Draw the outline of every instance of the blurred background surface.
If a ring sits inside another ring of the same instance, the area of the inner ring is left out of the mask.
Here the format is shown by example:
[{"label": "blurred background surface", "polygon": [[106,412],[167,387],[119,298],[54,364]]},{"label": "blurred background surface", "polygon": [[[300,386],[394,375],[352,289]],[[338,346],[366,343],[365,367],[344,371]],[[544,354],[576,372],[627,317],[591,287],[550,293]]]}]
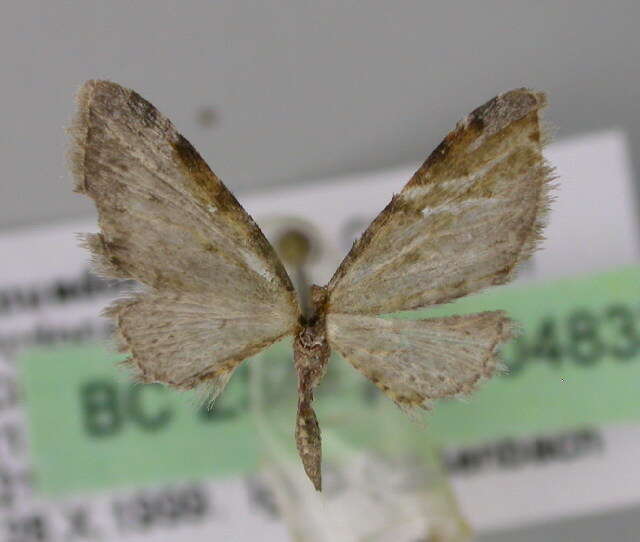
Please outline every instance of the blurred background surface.
[{"label": "blurred background surface", "polygon": [[108,78],[135,89],[170,116],[230,188],[238,192],[264,190],[276,184],[295,184],[348,172],[377,169],[423,159],[462,115],[503,90],[526,85],[547,91],[551,99],[547,115],[562,136],[619,125],[629,134],[634,149],[640,148],[640,73],[638,69],[640,4],[632,0],[609,3],[590,1],[495,2],[347,1],[306,2],[278,0],[270,2],[71,1],[51,2],[7,2],[0,23],[0,56],[4,70],[2,90],[2,156],[4,180],[1,186],[0,227],[93,215],[89,201],[71,194],[63,157],[67,138],[61,133],[73,110],[72,94],[87,78]]},{"label": "blurred background surface", "polygon": [[[626,134],[632,171],[640,168],[640,73],[638,69],[640,4],[634,1],[450,2],[302,2],[286,0],[267,2],[71,1],[49,2],[29,0],[5,4],[0,22],[0,55],[5,74],[2,85],[0,155],[4,171],[0,187],[0,233],[95,216],[89,200],[73,194],[64,159],[67,140],[64,131],[74,107],[72,96],[84,79],[105,77],[137,90],[170,117],[232,191],[240,195],[268,192],[276,188],[303,187],[325,178],[420,163],[462,116],[501,91],[525,85],[548,92],[550,104],[546,114],[561,139],[614,128]],[[638,539],[640,509],[627,505],[596,514],[481,534],[479,541],[516,542],[563,540],[627,542]],[[602,178],[602,198],[608,198],[606,173]],[[24,257],[37,266],[37,255],[28,255]],[[590,220],[587,208],[581,220]],[[635,199],[624,203],[635,208]]]}]

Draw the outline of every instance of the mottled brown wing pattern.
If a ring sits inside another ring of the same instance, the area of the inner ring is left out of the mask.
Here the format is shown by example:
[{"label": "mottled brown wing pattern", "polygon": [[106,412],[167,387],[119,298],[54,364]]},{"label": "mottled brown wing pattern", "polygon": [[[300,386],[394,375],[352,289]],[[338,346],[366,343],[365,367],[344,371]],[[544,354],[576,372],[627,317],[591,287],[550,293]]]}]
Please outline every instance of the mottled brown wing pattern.
[{"label": "mottled brown wing pattern", "polygon": [[356,314],[379,314],[413,309],[446,302],[493,285],[503,284],[512,278],[517,265],[533,252],[539,240],[549,202],[551,171],[542,156],[542,133],[538,111],[547,103],[543,93],[520,89],[505,93],[489,101],[462,120],[430,156],[403,189],[377,217],[353,247],[329,282],[329,311]]},{"label": "mottled brown wing pattern", "polygon": [[497,365],[496,348],[511,335],[509,320],[500,312],[461,317],[413,321],[380,319],[372,316],[444,303],[489,286],[502,284],[513,278],[517,265],[531,255],[539,243],[550,198],[552,173],[542,156],[543,135],[538,111],[547,103],[543,93],[519,89],[500,95],[475,110],[456,126],[353,246],[328,284],[327,322],[330,345],[404,409],[425,408],[435,399],[470,392],[480,380],[490,375]]},{"label": "mottled brown wing pattern", "polygon": [[98,210],[101,232],[87,240],[103,275],[135,279],[154,288],[190,292],[223,290],[228,294],[257,295],[260,300],[288,294],[293,307],[297,306],[292,284],[273,249],[255,223],[220,180],[215,175],[193,147],[153,105],[133,91],[107,81],[88,81],[78,94],[78,112],[70,130],[73,140],[70,157],[78,191],[92,198]]},{"label": "mottled brown wing pattern", "polygon": [[117,303],[108,312],[117,322],[124,349],[132,353],[131,362],[143,380],[162,382],[180,387],[191,387],[203,374],[213,381],[228,379],[234,364],[295,329],[299,313],[295,291],[283,266],[259,228],[191,145],[156,108],[133,91],[107,81],[88,81],[78,94],[78,110],[70,131],[72,138],[70,160],[78,191],[92,198],[98,209],[100,233],[87,235],[84,243],[92,252],[96,269],[102,276],[134,279],[147,287],[148,291]]},{"label": "mottled brown wing pattern", "polygon": [[327,330],[330,342],[341,355],[368,378],[405,411],[411,412],[417,409],[429,409],[434,400],[455,396],[463,396],[470,393],[485,379],[489,378],[500,364],[497,351],[500,345],[512,335],[512,323],[501,310],[470,315],[414,320],[381,318],[373,316],[330,313],[327,318]]},{"label": "mottled brown wing pattern", "polygon": [[[290,331],[290,317],[285,307],[275,310],[254,305],[249,298],[241,298],[230,304],[220,304],[216,295],[163,292],[159,293],[147,292],[116,301],[105,313],[116,320],[118,345],[123,351],[131,352],[132,358],[126,362],[133,367],[137,379],[142,382],[160,382],[182,389],[190,389],[203,384],[217,389],[216,383],[221,379],[223,384],[240,362],[258,352]],[[217,395],[213,389],[208,391],[210,396]]]},{"label": "mottled brown wing pattern", "polygon": [[299,397],[296,439],[305,470],[318,490],[321,486],[321,446],[319,425],[312,407],[314,390],[324,375],[331,346],[406,411],[429,408],[435,399],[467,394],[499,367],[498,348],[512,334],[512,324],[501,311],[462,316],[416,320],[382,318],[377,315],[443,303],[511,279],[519,263],[532,254],[541,238],[552,176],[542,156],[543,136],[538,112],[547,103],[543,94],[519,88],[492,99],[460,122],[354,245],[326,287],[312,287],[313,314],[302,315],[290,278],[262,232],[195,150],[155,108],[135,92],[108,81],[88,81],[78,95],[78,111],[72,127],[71,165],[78,192],[91,196],[98,209],[100,232],[84,238],[100,275],[137,280],[145,289],[115,302],[106,312],[115,319],[120,347],[131,355],[126,362],[142,382],[161,382],[184,390],[204,385],[212,398],[219,394],[240,362],[287,334],[295,333],[294,351]]}]

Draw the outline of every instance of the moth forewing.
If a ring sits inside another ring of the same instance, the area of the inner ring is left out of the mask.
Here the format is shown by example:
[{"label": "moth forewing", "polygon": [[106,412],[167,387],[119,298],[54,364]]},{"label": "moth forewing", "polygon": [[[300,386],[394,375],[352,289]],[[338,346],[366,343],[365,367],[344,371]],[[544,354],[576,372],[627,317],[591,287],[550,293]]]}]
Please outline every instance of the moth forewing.
[{"label": "moth forewing", "polygon": [[78,110],[69,131],[72,137],[69,157],[77,191],[92,198],[96,204],[101,232],[87,241],[95,257],[104,262],[103,268],[119,277],[132,278],[155,289],[194,292],[224,291],[229,296],[244,294],[266,302],[286,295],[290,301],[292,314],[297,315],[297,303],[291,282],[275,252],[255,223],[191,145],[155,107],[135,92],[108,81],[88,81],[78,92]]},{"label": "moth forewing", "polygon": [[462,120],[430,156],[403,189],[376,218],[346,256],[329,283],[329,311],[358,314],[379,314],[413,309],[446,302],[492,285],[503,284],[511,279],[518,264],[529,256],[537,246],[544,223],[552,175],[542,156],[542,132],[538,111],[547,103],[542,93],[519,89],[497,96]]}]

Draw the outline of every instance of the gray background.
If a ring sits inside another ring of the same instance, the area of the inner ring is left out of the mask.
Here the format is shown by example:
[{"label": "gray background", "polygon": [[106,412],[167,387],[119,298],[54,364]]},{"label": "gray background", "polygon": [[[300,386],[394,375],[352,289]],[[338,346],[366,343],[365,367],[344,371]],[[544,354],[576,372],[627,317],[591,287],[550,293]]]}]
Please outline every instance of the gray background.
[{"label": "gray background", "polygon": [[[170,116],[233,191],[245,192],[280,184],[299,184],[325,176],[421,161],[460,117],[498,92],[522,85],[546,90],[551,98],[548,114],[560,137],[613,126],[623,127],[630,135],[636,172],[640,163],[640,2],[595,0],[515,2],[335,1],[274,0],[269,2],[223,1],[28,1],[4,2],[0,24],[0,56],[3,69],[0,104],[2,177],[0,184],[0,230],[94,214],[88,201],[72,193],[63,158],[66,141],[63,130],[73,110],[72,95],[83,80],[94,77],[109,78],[137,90]],[[496,542],[571,541],[637,541],[638,511],[634,510],[483,537]],[[202,122],[203,110],[213,111],[213,123]]]}]

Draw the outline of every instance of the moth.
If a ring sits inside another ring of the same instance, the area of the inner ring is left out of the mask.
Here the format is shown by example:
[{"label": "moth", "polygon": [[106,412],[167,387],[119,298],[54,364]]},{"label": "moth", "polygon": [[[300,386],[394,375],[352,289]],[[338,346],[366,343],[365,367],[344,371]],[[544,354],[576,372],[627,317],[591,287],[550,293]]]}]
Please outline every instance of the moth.
[{"label": "moth", "polygon": [[240,363],[283,337],[293,336],[293,358],[299,388],[295,438],[304,469],[316,489],[321,490],[321,437],[313,406],[314,390],[325,375],[330,352],[335,350],[407,413],[429,408],[436,399],[468,394],[499,367],[499,348],[512,334],[513,324],[503,311],[416,320],[383,318],[379,315],[443,304],[482,289],[511,281],[518,265],[538,247],[549,204],[553,175],[542,154],[544,139],[539,112],[546,104],[545,94],[520,87],[495,97],[462,119],[354,244],[326,286],[311,285],[311,308],[304,312],[289,275],[258,226],[190,144],[154,106],[132,90],[108,81],[90,80],[81,87],[77,99],[77,112],[71,127],[70,163],[77,191],[95,200],[101,232],[84,236],[84,244],[92,253],[94,267],[101,276],[136,280],[144,289],[117,301],[105,311],[114,321],[121,350],[130,354],[126,362],[141,383],[159,382],[179,389],[206,388],[212,399],[219,395]]}]

